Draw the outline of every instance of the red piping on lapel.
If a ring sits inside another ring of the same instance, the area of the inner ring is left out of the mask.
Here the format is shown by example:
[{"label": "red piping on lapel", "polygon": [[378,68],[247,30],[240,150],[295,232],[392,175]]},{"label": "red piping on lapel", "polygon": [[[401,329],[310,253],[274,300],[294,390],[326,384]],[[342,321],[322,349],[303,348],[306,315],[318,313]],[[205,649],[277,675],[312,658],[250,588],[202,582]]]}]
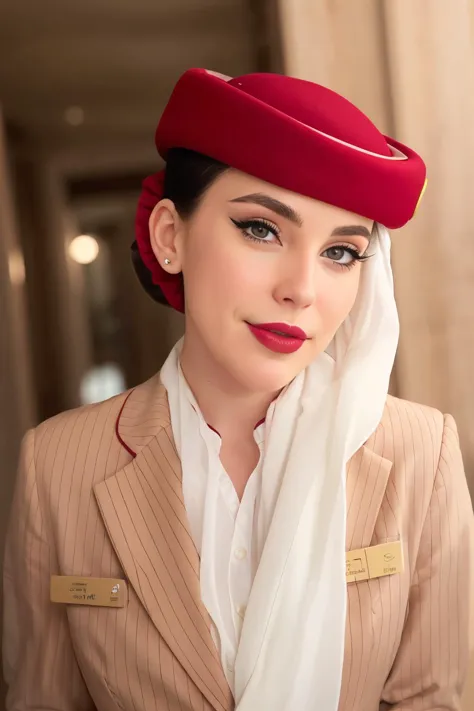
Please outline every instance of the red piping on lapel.
[{"label": "red piping on lapel", "polygon": [[132,389],[127,396],[124,401],[117,417],[115,425],[115,429],[116,435],[120,443],[133,458],[135,458],[136,454],[126,443],[122,438],[120,434],[119,429],[120,419],[125,406],[129,398],[133,392]]}]

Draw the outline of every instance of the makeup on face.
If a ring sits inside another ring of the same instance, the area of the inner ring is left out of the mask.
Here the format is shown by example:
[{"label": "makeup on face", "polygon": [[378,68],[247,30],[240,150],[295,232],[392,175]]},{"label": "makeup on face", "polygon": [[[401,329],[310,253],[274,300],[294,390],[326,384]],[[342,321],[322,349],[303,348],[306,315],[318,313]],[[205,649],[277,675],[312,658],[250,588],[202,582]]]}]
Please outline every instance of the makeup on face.
[{"label": "makeup on face", "polygon": [[[276,224],[264,217],[253,217],[249,219],[236,219],[231,216],[231,221],[242,233],[246,239],[258,244],[269,246],[282,246],[280,231]],[[232,199],[230,203],[239,204],[255,205],[270,211],[277,217],[282,218],[297,228],[302,228],[304,223],[302,215],[295,210],[292,206],[263,193],[254,193]],[[322,256],[328,258],[333,264],[347,269],[355,266],[357,262],[365,261],[370,255],[366,254],[365,250],[353,243],[349,243],[343,242],[333,244],[322,252]],[[371,233],[367,226],[360,224],[338,226],[330,232],[330,239],[339,238],[362,237],[370,243]]]},{"label": "makeup on face", "polygon": [[278,353],[287,354],[294,353],[302,347],[305,341],[309,338],[303,330],[296,326],[289,325],[284,323],[269,323],[253,324],[246,322],[250,331],[259,342],[268,349]]}]

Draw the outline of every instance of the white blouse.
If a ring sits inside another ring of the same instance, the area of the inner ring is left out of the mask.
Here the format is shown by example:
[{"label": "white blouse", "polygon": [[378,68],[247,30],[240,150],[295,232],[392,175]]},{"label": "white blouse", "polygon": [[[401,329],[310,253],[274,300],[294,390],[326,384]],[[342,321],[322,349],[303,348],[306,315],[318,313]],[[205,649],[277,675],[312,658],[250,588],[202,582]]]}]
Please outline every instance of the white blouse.
[{"label": "white blouse", "polygon": [[[254,431],[254,437],[260,451],[260,458],[246,485],[241,502],[238,497],[233,484],[220,461],[221,438],[217,432],[207,425],[180,370],[181,392],[185,392],[198,417],[199,432],[207,460],[204,467],[198,467],[193,471],[183,470],[183,494],[193,539],[201,559],[201,591],[204,602],[213,622],[211,632],[220,656],[230,688],[234,689],[234,666],[247,604],[259,561],[256,518],[261,491],[262,480],[261,476],[265,435],[265,422],[258,424]],[[207,476],[195,476],[206,471]],[[275,407],[272,403],[269,412]]]}]

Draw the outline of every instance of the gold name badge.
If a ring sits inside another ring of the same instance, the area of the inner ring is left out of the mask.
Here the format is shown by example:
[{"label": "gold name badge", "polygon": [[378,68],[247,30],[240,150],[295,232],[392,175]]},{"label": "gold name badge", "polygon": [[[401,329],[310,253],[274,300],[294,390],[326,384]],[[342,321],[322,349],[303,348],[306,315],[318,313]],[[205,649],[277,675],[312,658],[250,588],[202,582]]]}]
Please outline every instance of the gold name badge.
[{"label": "gold name badge", "polygon": [[125,580],[110,578],[98,578],[75,576],[52,576],[50,586],[50,601],[56,603],[121,608],[125,606],[127,601],[127,588]]},{"label": "gold name badge", "polygon": [[402,573],[404,569],[403,552],[401,541],[396,541],[352,551],[346,552],[346,582],[349,583],[387,576]]}]

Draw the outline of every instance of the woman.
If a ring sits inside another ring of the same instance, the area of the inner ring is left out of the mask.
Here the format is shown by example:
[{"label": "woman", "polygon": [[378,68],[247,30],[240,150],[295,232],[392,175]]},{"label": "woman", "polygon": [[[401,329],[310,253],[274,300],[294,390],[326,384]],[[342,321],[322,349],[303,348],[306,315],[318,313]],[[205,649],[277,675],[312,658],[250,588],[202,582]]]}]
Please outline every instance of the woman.
[{"label": "woman", "polygon": [[156,377],[113,400],[57,416],[26,436],[7,550],[5,643],[9,709],[115,710],[375,711],[381,708],[456,710],[467,667],[472,515],[454,421],[434,410],[386,396],[399,333],[386,227],[399,228],[413,216],[425,182],[425,165],[413,151],[385,137],[348,101],[321,86],[283,76],[251,75],[233,79],[202,70],[190,70],[179,80],[157,130],[157,148],[167,163],[166,172],[147,179],[139,206],[134,262],[142,283],[154,298],[186,313],[185,333]]}]

